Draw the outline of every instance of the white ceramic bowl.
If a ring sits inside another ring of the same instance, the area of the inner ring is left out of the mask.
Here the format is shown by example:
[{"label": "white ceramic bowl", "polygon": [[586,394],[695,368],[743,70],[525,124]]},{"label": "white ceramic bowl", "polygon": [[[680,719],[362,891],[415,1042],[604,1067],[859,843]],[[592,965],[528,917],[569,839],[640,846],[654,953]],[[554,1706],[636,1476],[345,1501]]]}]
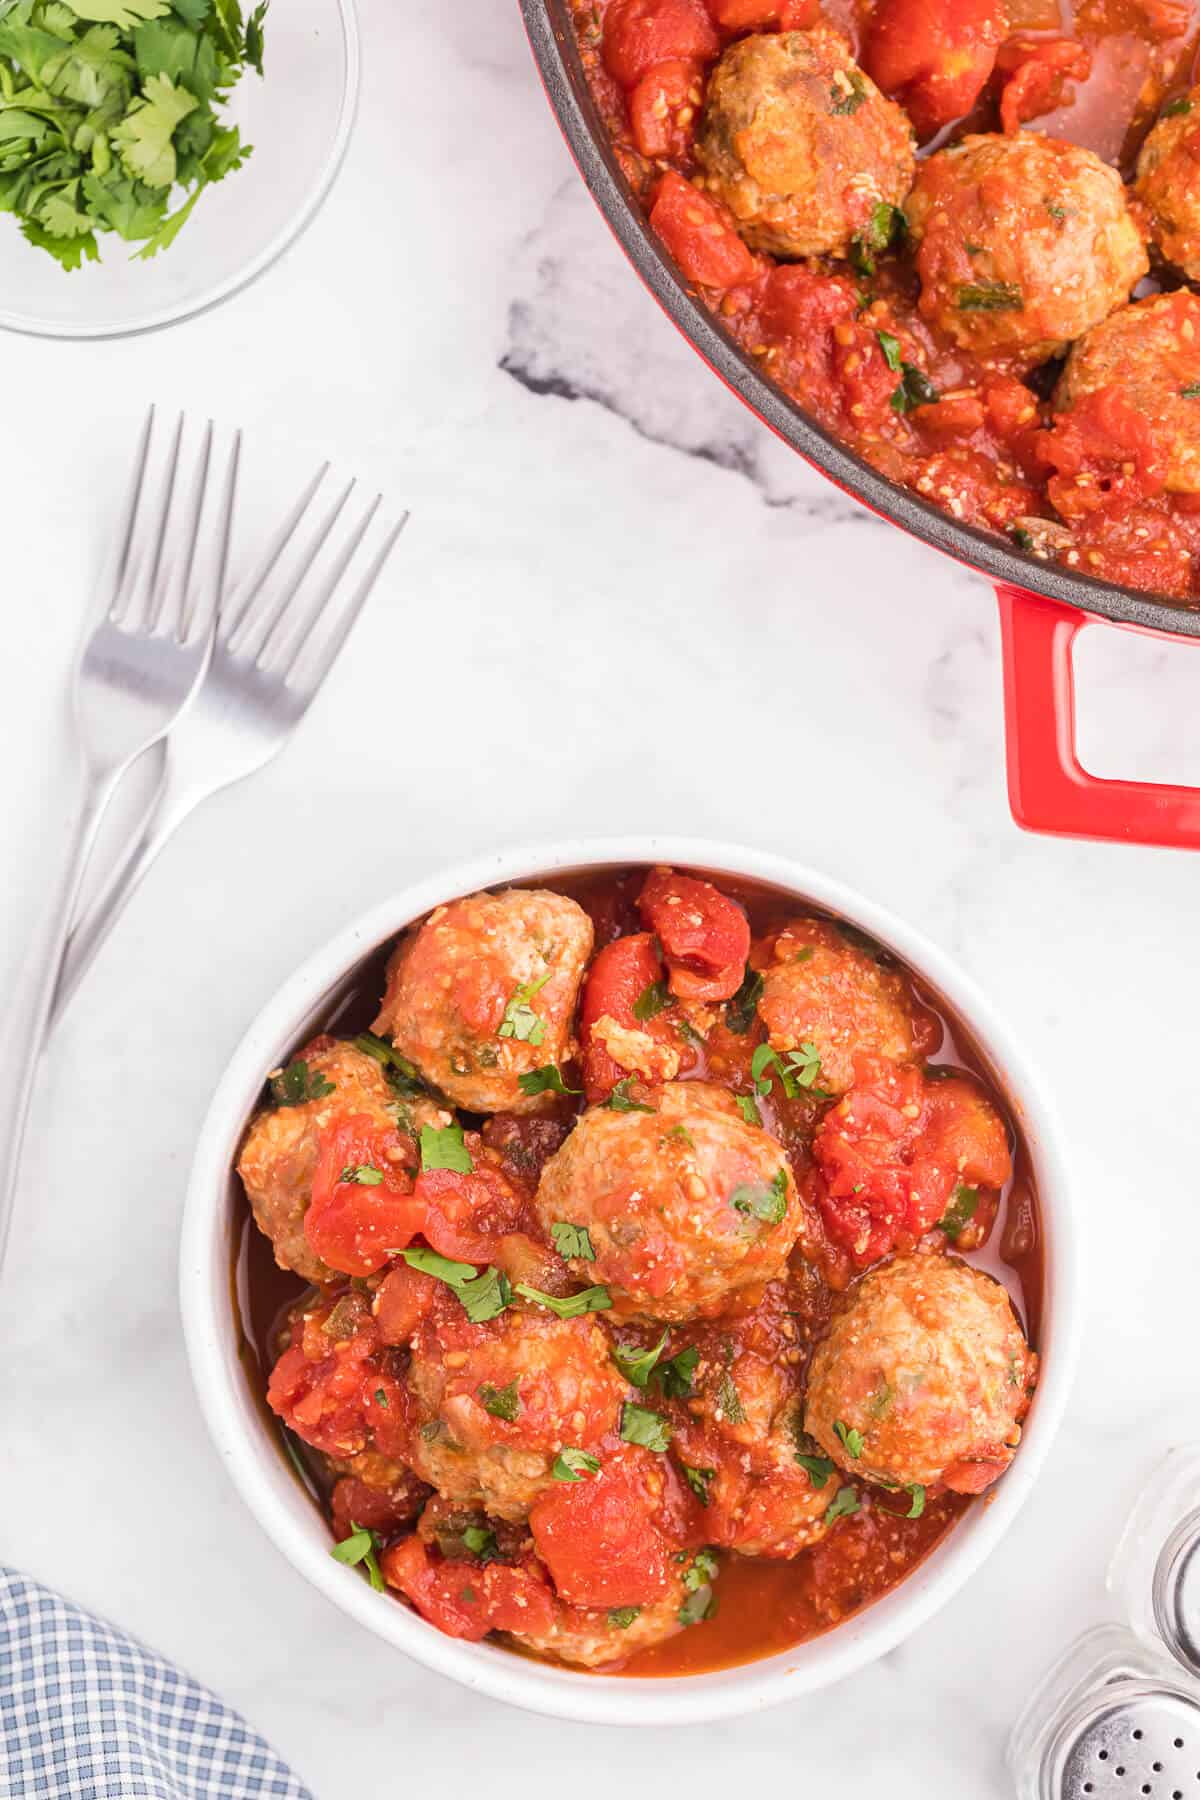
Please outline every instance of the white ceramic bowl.
[{"label": "white ceramic bowl", "polygon": [[[201,1409],[233,1482],[273,1543],[316,1588],[381,1639],[466,1687],[534,1711],[594,1724],[685,1724],[744,1714],[825,1687],[892,1649],[950,1598],[999,1541],[1035,1484],[1062,1415],[1075,1365],[1080,1318],[1079,1239],[1059,1132],[1017,1041],[972,982],[918,932],[829,878],[773,855],[718,843],[660,838],[578,840],[493,857],[446,871],[395,896],[343,930],[288,981],[246,1033],[217,1091],[198,1144],[185,1213],[181,1259],[181,1300],[188,1350]],[[572,870],[639,863],[663,863],[770,883],[855,924],[905,960],[963,1020],[1026,1134],[1041,1202],[1046,1276],[1041,1340],[1042,1375],[1017,1458],[985,1506],[976,1506],[901,1586],[827,1635],[762,1660],[716,1673],[641,1681],[576,1672],[520,1657],[496,1646],[455,1641],[330,1558],[328,1527],[298,1485],[256,1403],[240,1363],[229,1276],[237,1211],[232,1160],[267,1071],[310,1031],[368,955],[439,903],[495,884],[548,880]]]}]

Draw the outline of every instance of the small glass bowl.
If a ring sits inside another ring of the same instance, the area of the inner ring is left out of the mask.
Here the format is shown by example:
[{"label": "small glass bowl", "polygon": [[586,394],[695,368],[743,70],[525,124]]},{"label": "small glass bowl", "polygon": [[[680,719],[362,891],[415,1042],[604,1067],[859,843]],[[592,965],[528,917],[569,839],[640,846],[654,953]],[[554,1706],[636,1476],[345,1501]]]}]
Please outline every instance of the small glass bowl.
[{"label": "small glass bowl", "polygon": [[99,234],[100,260],[66,272],[50,255],[26,242],[14,217],[0,214],[0,327],[41,336],[82,339],[128,335],[160,328],[215,306],[255,280],[301,235],[319,211],[342,163],[354,121],[360,80],[360,48],[353,0],[274,0],[266,19],[264,78],[247,68],[222,111],[223,122],[236,123],[254,152],[245,165],[205,192],[174,243],[151,260],[130,259],[136,248],[111,233]]}]

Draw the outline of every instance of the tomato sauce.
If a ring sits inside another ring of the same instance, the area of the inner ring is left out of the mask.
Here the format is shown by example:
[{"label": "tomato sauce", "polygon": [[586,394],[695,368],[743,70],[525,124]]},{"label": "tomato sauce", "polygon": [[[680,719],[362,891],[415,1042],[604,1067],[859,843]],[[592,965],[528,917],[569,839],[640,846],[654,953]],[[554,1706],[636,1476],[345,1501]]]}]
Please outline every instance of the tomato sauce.
[{"label": "tomato sauce", "polygon": [[[1131,182],[1139,149],[1152,125],[1197,79],[1198,16],[1195,0],[950,0],[826,0],[796,9],[790,0],[695,0],[719,27],[710,45],[685,0],[572,0],[577,36],[591,91],[627,178],[689,285],[738,344],[791,399],[888,478],[910,488],[965,523],[1007,535],[1025,553],[1195,605],[1200,596],[1200,534],[1196,497],[1158,481],[1138,507],[1110,484],[1114,452],[1101,433],[1084,447],[1084,477],[1104,494],[1103,505],[1083,524],[1058,510],[1053,484],[1056,359],[1033,367],[966,350],[919,310],[920,287],[902,220],[873,247],[870,227],[852,242],[849,263],[839,253],[790,262],[746,246],[694,153],[714,58],[747,31],[770,33],[827,24],[839,30],[885,92],[905,106],[922,139],[919,159],[969,134],[1030,131],[1092,151]],[[614,78],[604,22],[620,5],[637,7],[657,34],[636,44],[644,59],[676,58],[649,68],[633,88]],[[1134,297],[1179,285],[1179,275],[1156,261]],[[891,13],[899,18],[894,41],[882,27]],[[863,182],[877,193],[875,170]]]},{"label": "tomato sauce", "polygon": [[[864,1486],[859,1512],[840,1521],[822,1540],[789,1559],[722,1554],[715,1616],[609,1671],[648,1679],[695,1674],[762,1658],[825,1633],[902,1582],[978,1499],[943,1491],[931,1492],[919,1518],[903,1517],[909,1496]],[[968,1071],[1003,1117],[1012,1149],[1013,1173],[992,1206],[981,1209],[953,1247],[1007,1287],[1030,1343],[1036,1347],[1040,1330],[1043,1284],[1039,1207],[1027,1144],[979,1048],[943,1000],[879,948],[845,928],[887,970],[903,974],[915,999],[916,1037],[929,1066],[938,1071]],[[264,1392],[292,1311],[301,1297],[318,1292],[276,1265],[268,1239],[257,1229],[243,1198],[230,1286],[245,1377],[266,1424],[318,1505],[327,1512],[334,1479],[324,1460],[287,1431],[266,1404]],[[817,1257],[794,1253],[786,1283],[786,1335],[774,1340],[778,1355],[799,1356],[801,1368],[827,1327],[838,1290],[854,1277],[854,1268],[828,1243]],[[552,880],[553,888],[580,902],[595,924],[596,950],[640,928],[635,900],[645,880],[645,870],[612,870]],[[824,1102],[802,1093],[788,1101],[775,1089],[757,1098],[763,1125],[784,1144],[799,1184],[812,1167],[812,1139]],[[719,1082],[744,1096],[752,1092],[752,1037],[718,1027],[677,1079]],[[366,960],[353,986],[319,1028],[338,1037],[368,1029],[383,989],[387,950]],[[745,907],[756,943],[801,913],[816,918],[815,910],[760,884],[722,877],[718,886]],[[545,1120],[524,1119],[508,1143],[516,1168],[558,1142]],[[635,1324],[622,1328],[622,1341],[655,1339],[659,1328]]]}]

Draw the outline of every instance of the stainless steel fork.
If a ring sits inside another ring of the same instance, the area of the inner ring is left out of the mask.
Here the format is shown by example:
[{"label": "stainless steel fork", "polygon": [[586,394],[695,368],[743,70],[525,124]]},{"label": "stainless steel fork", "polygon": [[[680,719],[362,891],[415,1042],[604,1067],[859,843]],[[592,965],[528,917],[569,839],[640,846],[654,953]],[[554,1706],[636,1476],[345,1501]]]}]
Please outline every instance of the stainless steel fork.
[{"label": "stainless steel fork", "polygon": [[356,483],[352,481],[326,502],[320,494],[329,472],[326,464],[307,486],[247,581],[224,604],[207,673],[187,714],[160,749],[164,764],[158,794],[140,836],[71,934],[52,1004],[52,1022],[56,1022],[120,913],[171,835],[203,799],[259,769],[281,749],[307,710],[371,592],[407,519],[407,513],[386,527],[378,519],[382,496],[354,505]]},{"label": "stainless steel fork", "polygon": [[185,450],[185,420],[181,414],[172,428],[160,429],[152,408],[143,429],[124,513],[98,597],[98,620],[81,646],[73,683],[74,713],[81,747],[84,781],[72,841],[56,898],[47,913],[40,954],[26,959],[26,989],[6,1012],[5,1080],[0,1084],[0,1264],[4,1254],[31,1095],[68,928],[100,821],[117,785],[132,763],[165,736],[191,699],[208,666],[226,568],[241,437],[235,434],[219,480],[213,466],[213,424],[201,432],[198,447]]}]

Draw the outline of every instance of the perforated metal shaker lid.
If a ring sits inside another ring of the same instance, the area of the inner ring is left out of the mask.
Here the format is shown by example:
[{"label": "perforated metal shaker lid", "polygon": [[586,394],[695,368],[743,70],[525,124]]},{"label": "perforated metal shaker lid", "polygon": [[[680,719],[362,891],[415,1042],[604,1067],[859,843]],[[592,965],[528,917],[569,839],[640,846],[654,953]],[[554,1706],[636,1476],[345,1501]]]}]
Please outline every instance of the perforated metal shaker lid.
[{"label": "perforated metal shaker lid", "polygon": [[1158,1683],[1125,1680],[1112,1683],[1094,1696],[1091,1704],[1064,1720],[1049,1747],[1043,1768],[1042,1792],[1059,1800],[1200,1800],[1200,1704],[1194,1696]]},{"label": "perforated metal shaker lid", "polygon": [[1192,1674],[1200,1677],[1200,1508],[1183,1517],[1167,1538],[1155,1562],[1152,1597],[1154,1620],[1161,1638],[1172,1655]]}]

